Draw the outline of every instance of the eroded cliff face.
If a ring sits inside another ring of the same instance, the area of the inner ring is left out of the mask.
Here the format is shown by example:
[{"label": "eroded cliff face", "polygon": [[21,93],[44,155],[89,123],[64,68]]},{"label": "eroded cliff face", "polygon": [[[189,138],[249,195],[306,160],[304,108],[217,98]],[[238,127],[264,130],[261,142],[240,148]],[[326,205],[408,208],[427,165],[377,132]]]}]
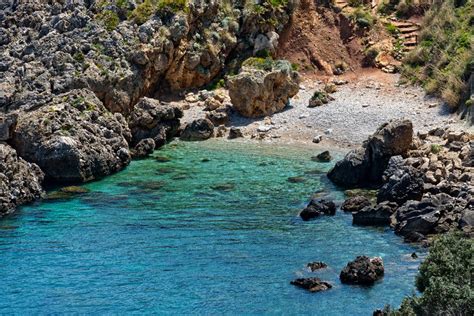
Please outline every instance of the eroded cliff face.
[{"label": "eroded cliff face", "polygon": [[[288,22],[297,0],[289,0],[276,5],[273,1],[205,0],[192,0],[179,2],[139,0],[104,1],[100,0],[20,1],[11,0],[0,3],[0,122],[1,140],[14,148],[8,148],[30,163],[35,163],[43,170],[46,179],[56,182],[85,182],[119,171],[129,163],[133,146],[141,142],[140,134],[151,145],[151,138],[159,147],[170,137],[175,136],[179,125],[180,109],[171,109],[157,101],[153,107],[134,107],[145,97],[155,95],[156,91],[177,92],[206,85],[222,72],[229,63],[234,63],[261,51],[272,51],[280,32]],[[138,116],[143,118],[154,117],[150,132],[135,133],[129,128]],[[17,199],[8,205],[13,207],[30,199]],[[12,187],[2,177],[2,187]],[[171,120],[167,112],[175,114]]]},{"label": "eroded cliff face", "polygon": [[[37,107],[50,102],[52,96],[79,88],[85,88],[94,92],[110,111],[127,114],[139,98],[159,89],[179,90],[200,87],[208,83],[221,72],[232,53],[236,56],[253,50],[256,38],[268,38],[267,34],[281,31],[290,18],[292,4],[274,6],[264,1],[262,5],[248,4],[237,1],[189,1],[185,10],[156,9],[156,14],[151,14],[144,23],[138,24],[131,16],[139,9],[140,1],[79,1],[49,1],[45,3],[36,2],[4,5],[1,18],[0,39],[3,45],[1,66],[3,79],[2,87],[4,94],[0,100],[0,106],[5,111]],[[111,14],[119,20],[109,21]]]}]

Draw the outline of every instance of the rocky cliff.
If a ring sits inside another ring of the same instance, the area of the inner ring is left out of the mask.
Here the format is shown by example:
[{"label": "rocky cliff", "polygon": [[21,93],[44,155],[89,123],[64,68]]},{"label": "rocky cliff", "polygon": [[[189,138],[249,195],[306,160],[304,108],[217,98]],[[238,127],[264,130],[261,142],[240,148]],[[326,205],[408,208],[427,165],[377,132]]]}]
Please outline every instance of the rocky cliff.
[{"label": "rocky cliff", "polygon": [[[19,1],[11,0],[0,3],[0,139],[14,147],[9,149],[27,161],[37,164],[43,171],[47,180],[57,182],[83,182],[99,178],[120,170],[128,164],[132,155],[139,156],[163,144],[178,133],[181,109],[145,97],[158,97],[163,94],[176,93],[210,84],[229,64],[237,65],[246,58],[260,52],[271,53],[280,32],[288,22],[298,1],[246,1],[238,0],[214,1],[120,0],[114,1],[88,0],[38,1]],[[10,199],[12,206],[30,199]],[[2,179],[2,186],[9,187],[9,182]]]}]

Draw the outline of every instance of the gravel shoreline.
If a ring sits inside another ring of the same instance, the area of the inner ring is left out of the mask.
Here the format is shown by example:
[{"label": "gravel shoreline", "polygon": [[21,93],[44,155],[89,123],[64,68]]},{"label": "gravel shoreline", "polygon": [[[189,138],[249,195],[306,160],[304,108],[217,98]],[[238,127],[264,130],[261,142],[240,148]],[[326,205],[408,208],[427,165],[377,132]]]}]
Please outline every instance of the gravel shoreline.
[{"label": "gravel shoreline", "polygon": [[[240,128],[246,138],[253,138],[263,142],[306,145],[327,147],[338,147],[342,149],[352,148],[359,145],[383,123],[391,119],[400,118],[406,118],[411,120],[416,131],[427,131],[433,128],[443,126],[449,126],[454,130],[465,129],[472,129],[472,127],[466,127],[456,114],[450,114],[449,110],[438,99],[426,96],[421,87],[403,86],[398,85],[399,75],[385,74],[378,71],[365,74],[356,79],[350,78],[347,84],[337,86],[338,91],[330,95],[336,99],[319,107],[311,108],[307,106],[311,97],[317,89],[321,89],[325,85],[322,81],[307,79],[302,81],[299,93],[290,101],[290,105],[283,111],[266,118],[254,119],[245,118],[237,114],[232,114],[228,125]],[[185,111],[184,124],[198,117],[204,117],[206,112],[200,107],[192,105],[189,110]],[[313,138],[322,135],[322,141],[318,144],[312,144]]]}]

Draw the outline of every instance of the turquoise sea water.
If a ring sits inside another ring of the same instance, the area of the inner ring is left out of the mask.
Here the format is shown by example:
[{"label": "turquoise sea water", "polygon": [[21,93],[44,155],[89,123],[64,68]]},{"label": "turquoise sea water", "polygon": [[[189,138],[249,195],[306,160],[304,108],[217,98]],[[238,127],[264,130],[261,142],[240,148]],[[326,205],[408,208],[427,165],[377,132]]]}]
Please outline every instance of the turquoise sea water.
[{"label": "turquoise sea water", "polygon": [[[399,305],[403,297],[414,292],[414,278],[419,262],[408,257],[416,249],[405,244],[388,229],[363,228],[351,226],[351,215],[339,212],[333,217],[322,217],[310,222],[302,222],[297,215],[312,194],[317,191],[339,201],[343,200],[343,193],[330,184],[324,174],[331,165],[312,162],[310,157],[318,152],[304,149],[240,143],[215,140],[201,143],[172,143],[154,154],[155,158],[133,162],[125,171],[100,181],[85,185],[91,192],[69,200],[49,201],[23,207],[14,215],[0,221],[0,313],[33,314],[60,313],[115,314],[257,314],[370,315],[373,310],[386,304]],[[386,268],[385,278],[371,287],[341,285],[337,276],[346,263],[361,254],[383,257]],[[334,285],[331,290],[321,293],[308,293],[289,284],[292,279],[303,276],[318,276]],[[311,261],[325,261],[329,268],[317,273],[310,273],[304,266]],[[291,183],[286,179],[297,176],[304,177],[305,182]]]}]

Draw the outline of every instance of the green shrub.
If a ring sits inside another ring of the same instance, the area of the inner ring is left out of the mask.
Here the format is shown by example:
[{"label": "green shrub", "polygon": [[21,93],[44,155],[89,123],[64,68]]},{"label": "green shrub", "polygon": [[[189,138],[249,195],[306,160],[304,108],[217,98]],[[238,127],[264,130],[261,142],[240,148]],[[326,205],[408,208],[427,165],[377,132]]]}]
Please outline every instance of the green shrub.
[{"label": "green shrub", "polygon": [[375,22],[375,18],[373,17],[369,11],[361,7],[358,7],[357,9],[353,11],[350,17],[359,27],[364,28],[368,28],[373,26]]},{"label": "green shrub", "polygon": [[269,71],[271,71],[274,65],[274,60],[270,57],[265,58],[257,57],[251,57],[246,60],[241,64],[243,65],[241,66],[254,68]]},{"label": "green shrub", "polygon": [[102,21],[105,27],[108,31],[112,31],[116,29],[120,22],[120,19],[117,13],[111,10],[104,10],[98,15],[98,19]]},{"label": "green shrub", "polygon": [[392,23],[388,23],[386,26],[386,30],[391,34],[393,35],[397,35],[399,33],[399,29],[394,25]]},{"label": "green shrub", "polygon": [[133,20],[138,24],[142,24],[152,17],[151,16],[159,11],[166,11],[174,13],[181,11],[187,12],[189,9],[188,0],[145,0],[135,8],[129,15],[129,19]]},{"label": "green shrub", "polygon": [[435,154],[439,154],[437,153],[441,152],[442,148],[442,146],[438,144],[432,144],[431,147],[431,153]]},{"label": "green shrub", "polygon": [[412,297],[405,299],[399,311],[392,314],[394,315],[409,315],[401,311],[409,312],[415,315],[474,315],[474,290],[473,286],[474,264],[474,239],[466,237],[459,233],[451,233],[438,238],[430,249],[429,254],[425,261],[421,264],[416,282],[417,289],[423,294],[418,297]]}]

